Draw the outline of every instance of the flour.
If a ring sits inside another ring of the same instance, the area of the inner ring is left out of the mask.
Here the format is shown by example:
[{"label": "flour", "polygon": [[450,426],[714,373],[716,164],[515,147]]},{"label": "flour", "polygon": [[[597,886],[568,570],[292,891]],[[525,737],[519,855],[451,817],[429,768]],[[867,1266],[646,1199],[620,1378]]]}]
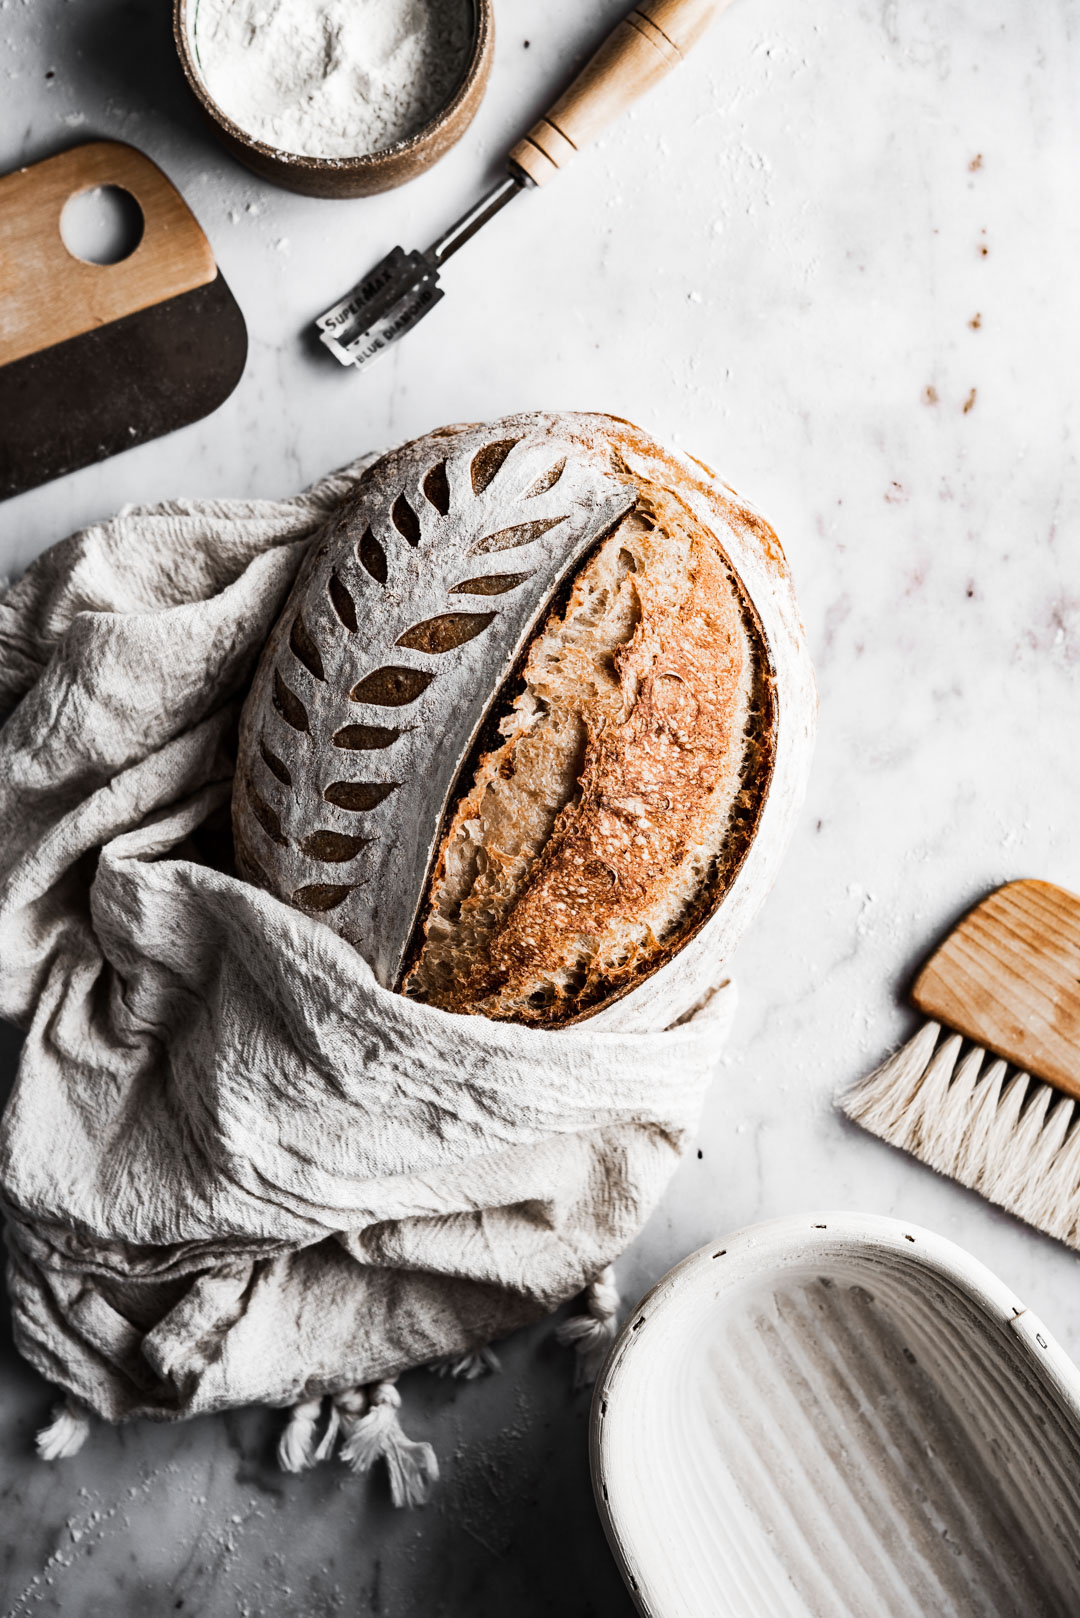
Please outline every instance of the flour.
[{"label": "flour", "polygon": [[351,157],[384,150],[408,138],[434,117],[452,96],[466,70],[474,36],[472,0],[197,0],[194,24],[194,50],[204,84],[221,111],[246,133],[282,151],[308,156]]}]

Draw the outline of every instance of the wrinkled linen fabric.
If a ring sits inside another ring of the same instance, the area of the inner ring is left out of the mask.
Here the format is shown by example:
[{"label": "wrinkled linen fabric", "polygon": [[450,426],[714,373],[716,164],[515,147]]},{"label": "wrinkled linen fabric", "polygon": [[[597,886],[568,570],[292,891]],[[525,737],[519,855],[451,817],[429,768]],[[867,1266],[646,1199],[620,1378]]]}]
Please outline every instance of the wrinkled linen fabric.
[{"label": "wrinkled linen fabric", "polygon": [[725,985],[697,1018],[665,1032],[539,1031],[448,1014],[384,991],[360,955],[325,926],[234,877],[227,822],[238,712],[256,660],[312,535],[369,463],[359,462],[291,501],[186,503],[127,510],[44,553],[0,603],[0,824],[0,1013],[27,1030],[17,1080],[0,1132],[0,1174],[16,1344],[37,1369],[107,1419],[175,1418],[256,1401],[278,1406],[397,1375],[405,1368],[476,1347],[546,1313],[587,1285],[641,1228],[692,1133],[732,1010],[733,990]]}]

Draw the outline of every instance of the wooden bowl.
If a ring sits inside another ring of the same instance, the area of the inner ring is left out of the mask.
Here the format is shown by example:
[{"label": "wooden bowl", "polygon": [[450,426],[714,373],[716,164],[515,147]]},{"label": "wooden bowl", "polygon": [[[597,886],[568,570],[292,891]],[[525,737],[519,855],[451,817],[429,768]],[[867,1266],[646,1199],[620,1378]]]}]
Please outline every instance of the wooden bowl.
[{"label": "wooden bowl", "polygon": [[194,20],[198,0],[174,0],[174,39],[183,72],[192,91],[217,134],[231,154],[263,178],[293,192],[328,198],[350,198],[375,194],[396,187],[427,170],[461,138],[479,108],[489,76],[494,46],[493,0],[472,0],[475,28],[473,51],[464,75],[456,91],[439,113],[410,137],[382,151],[353,157],[316,157],[282,151],[247,134],[220,109],[203,83],[194,48]]},{"label": "wooden bowl", "polygon": [[775,1220],[720,1239],[674,1268],[630,1314],[595,1391],[591,1428],[592,1467],[598,1506],[613,1550],[641,1613],[660,1618],[922,1618],[930,1614],[1042,1618],[1080,1611],[1080,1374],[1039,1321],[990,1271],[956,1245],[917,1226],[869,1214],[827,1213]]}]

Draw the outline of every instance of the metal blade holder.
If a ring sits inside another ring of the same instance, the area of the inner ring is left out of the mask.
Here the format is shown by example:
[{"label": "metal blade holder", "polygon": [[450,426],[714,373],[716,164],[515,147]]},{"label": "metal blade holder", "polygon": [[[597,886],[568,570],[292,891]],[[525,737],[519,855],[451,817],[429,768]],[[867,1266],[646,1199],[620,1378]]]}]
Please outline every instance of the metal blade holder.
[{"label": "metal blade holder", "polygon": [[472,237],[520,191],[535,184],[522,170],[512,169],[424,252],[394,247],[374,269],[316,322],[321,340],[342,365],[361,367],[371,362],[400,337],[410,330],[444,295],[438,283],[440,266]]}]

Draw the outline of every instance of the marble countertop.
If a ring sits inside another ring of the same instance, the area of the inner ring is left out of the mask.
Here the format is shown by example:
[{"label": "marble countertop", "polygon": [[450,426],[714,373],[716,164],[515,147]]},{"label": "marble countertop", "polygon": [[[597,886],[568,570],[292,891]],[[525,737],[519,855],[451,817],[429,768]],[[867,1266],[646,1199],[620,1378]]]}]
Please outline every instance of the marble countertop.
[{"label": "marble countertop", "polygon": [[[157,159],[194,207],[248,320],[252,350],[241,387],[212,419],[0,506],[0,571],[16,571],[50,542],[124,504],[180,495],[284,495],[365,449],[448,423],[538,406],[601,409],[634,419],[710,462],[771,517],[791,560],[820,681],[821,733],[806,808],[779,882],[737,959],[742,1009],[707,1103],[700,1139],[618,1274],[628,1302],[692,1248],[739,1225],[792,1211],[843,1207],[904,1216],[958,1241],[999,1273],[1080,1358],[1080,1258],[843,1122],[832,1098],[915,1026],[901,995],[917,962],[972,899],[1010,877],[1038,875],[1079,890],[1080,482],[1076,385],[1080,219],[1075,200],[1080,12],[1075,0],[856,0],[855,5],[739,0],[689,64],[547,190],[520,200],[447,268],[443,305],[363,378],[340,370],[301,340],[303,327],[393,244],[424,245],[498,172],[501,155],[626,0],[497,0],[497,56],[489,97],[463,142],[432,172],[394,195],[344,204],[276,192],[229,159],[201,123],[171,52],[167,0],[0,0],[0,170],[96,135],[129,140]],[[49,1468],[31,1452],[51,1394],[15,1354],[5,1311],[0,1324],[0,1614],[131,1615],[561,1615],[629,1618],[631,1609],[592,1511],[585,1446],[587,1408],[546,1325],[505,1344],[500,1376],[461,1386],[418,1373],[406,1380],[411,1426],[438,1446],[445,1481],[425,1512],[393,1513],[382,1486],[331,1467],[285,1479],[272,1463],[278,1417],[251,1410],[181,1426],[99,1430],[77,1459]],[[5,1078],[13,1071],[19,1041],[2,1030]]]}]

